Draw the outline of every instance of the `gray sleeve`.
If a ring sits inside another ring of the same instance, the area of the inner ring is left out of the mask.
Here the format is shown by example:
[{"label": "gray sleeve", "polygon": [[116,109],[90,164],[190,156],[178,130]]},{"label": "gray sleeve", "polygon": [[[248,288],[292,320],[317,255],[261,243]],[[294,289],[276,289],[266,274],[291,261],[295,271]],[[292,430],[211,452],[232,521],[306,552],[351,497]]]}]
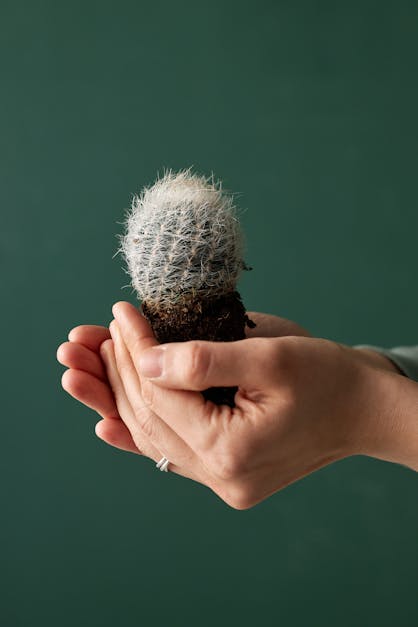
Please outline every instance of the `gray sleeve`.
[{"label": "gray sleeve", "polygon": [[401,346],[388,349],[369,345],[358,345],[353,348],[361,348],[373,350],[385,356],[395,364],[402,372],[406,376],[413,380],[418,381],[418,346]]}]

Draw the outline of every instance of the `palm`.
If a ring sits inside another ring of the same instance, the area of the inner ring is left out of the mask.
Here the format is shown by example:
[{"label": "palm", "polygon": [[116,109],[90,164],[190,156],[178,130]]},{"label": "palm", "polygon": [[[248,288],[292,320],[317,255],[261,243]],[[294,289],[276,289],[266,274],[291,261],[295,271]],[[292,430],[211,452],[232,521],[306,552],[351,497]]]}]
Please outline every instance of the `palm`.
[{"label": "palm", "polygon": [[[113,392],[110,385],[100,353],[100,346],[106,340],[111,338],[110,333],[107,327],[92,325],[81,325],[72,329],[68,337],[70,341],[60,345],[57,352],[58,361],[69,368],[64,373],[62,379],[62,387],[72,396],[98,413],[103,419],[96,428],[97,435],[106,442],[118,448],[131,452],[140,453],[119,414]],[[248,329],[246,337],[276,337],[288,335],[311,336],[308,332],[297,324],[289,320],[268,314],[253,312],[249,312],[249,317],[258,325],[253,329]]]}]

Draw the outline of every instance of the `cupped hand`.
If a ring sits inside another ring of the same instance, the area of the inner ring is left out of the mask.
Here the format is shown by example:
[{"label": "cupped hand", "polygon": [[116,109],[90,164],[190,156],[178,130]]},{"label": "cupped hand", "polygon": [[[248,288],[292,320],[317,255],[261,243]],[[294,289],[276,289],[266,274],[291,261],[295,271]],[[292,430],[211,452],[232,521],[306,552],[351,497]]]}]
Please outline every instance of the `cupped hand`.
[{"label": "cupped hand", "polygon": [[[154,449],[149,455],[155,462],[165,455],[170,461],[170,471],[189,477],[207,486],[231,506],[238,509],[247,509],[287,485],[325,465],[348,456],[361,453],[389,459],[393,452],[393,440],[398,426],[389,420],[384,438],[378,422],[386,423],[386,417],[397,416],[398,384],[386,378],[405,379],[383,368],[372,366],[359,359],[354,349],[326,340],[303,336],[255,337],[235,342],[216,342],[194,341],[159,345],[144,317],[130,303],[120,302],[113,307],[114,318],[109,327],[112,338],[103,342],[101,352],[121,416],[139,449],[145,440]],[[234,408],[206,401],[200,391],[217,386],[238,386]]]},{"label": "cupped hand", "polygon": [[103,419],[96,426],[96,434],[107,443],[117,448],[130,452],[139,453],[129,431],[121,419],[109,381],[103,361],[100,355],[100,347],[103,342],[111,337],[108,327],[96,325],[80,325],[71,330],[68,336],[69,341],[59,345],[57,352],[57,360],[69,368],[63,374],[61,380],[62,387],[72,396],[99,414]]},{"label": "cupped hand", "polygon": [[[57,358],[70,369],[63,374],[63,388],[104,417],[96,426],[96,433],[105,441],[122,449],[143,454],[157,462],[163,455],[170,460],[169,470],[200,482],[210,488],[232,507],[245,510],[288,484],[320,467],[349,455],[361,453],[404,464],[416,469],[418,440],[416,423],[417,385],[398,374],[392,363],[372,352],[353,349],[327,340],[315,339],[295,323],[264,314],[249,313],[258,326],[245,341],[220,343],[196,341],[158,345],[147,322],[135,307],[123,301],[114,307],[115,320],[107,328],[83,325],[71,330],[68,342],[59,346]],[[209,386],[237,386],[236,407],[218,406],[204,399],[200,392]],[[155,359],[158,355],[162,373],[157,375]]]},{"label": "cupped hand", "polygon": [[[96,435],[110,445],[125,451],[141,454],[151,453],[152,447],[144,436],[139,449],[125,424],[126,420],[125,412],[132,412],[127,401],[123,402],[122,417],[125,423],[121,418],[114,394],[100,351],[101,344],[111,337],[108,327],[96,325],[79,325],[71,330],[68,336],[68,341],[60,345],[57,351],[57,360],[69,369],[62,374],[62,386],[73,397],[98,413],[103,418],[96,426]],[[247,337],[277,337],[285,335],[302,335],[309,336],[309,332],[296,323],[287,319],[268,314],[256,312],[248,312],[249,317],[256,323],[256,327],[252,329],[247,328]],[[113,383],[120,388],[117,380]],[[116,379],[116,371],[112,376]]]}]

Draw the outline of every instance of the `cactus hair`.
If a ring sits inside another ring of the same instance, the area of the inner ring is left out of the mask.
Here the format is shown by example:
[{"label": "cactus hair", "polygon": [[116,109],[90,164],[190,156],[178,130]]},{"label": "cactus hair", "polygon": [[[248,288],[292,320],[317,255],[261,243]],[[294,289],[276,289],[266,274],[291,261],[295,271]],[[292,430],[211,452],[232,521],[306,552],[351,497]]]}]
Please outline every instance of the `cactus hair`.
[{"label": "cactus hair", "polygon": [[[255,324],[248,316],[236,286],[241,270],[249,269],[243,261],[243,237],[232,195],[224,191],[220,182],[215,181],[213,176],[207,177],[194,173],[190,168],[176,172],[168,169],[151,187],[145,187],[139,195],[135,195],[125,217],[123,234],[118,236],[120,243],[119,251],[123,254],[132,285],[142,303],[142,313],[149,323],[159,343],[194,340],[231,341],[245,339],[245,327],[253,328]],[[218,404],[234,406],[237,387],[219,387],[201,391],[205,398]]]},{"label": "cactus hair", "polygon": [[194,173],[189,168],[175,172],[168,170],[150,187],[145,187],[139,195],[135,195],[124,222],[125,232],[119,236],[120,246],[118,252],[122,252],[133,287],[139,298],[153,308],[176,306],[191,297],[204,300],[222,296],[234,291],[241,271],[245,266],[243,259],[244,242],[232,194],[225,192],[220,182],[215,181],[213,176],[207,177]]}]

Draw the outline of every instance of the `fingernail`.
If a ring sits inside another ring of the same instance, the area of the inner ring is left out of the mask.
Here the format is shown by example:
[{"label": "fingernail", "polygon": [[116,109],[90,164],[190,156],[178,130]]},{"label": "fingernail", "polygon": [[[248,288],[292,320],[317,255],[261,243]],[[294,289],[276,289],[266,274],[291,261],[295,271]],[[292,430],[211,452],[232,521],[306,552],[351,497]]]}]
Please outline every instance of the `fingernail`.
[{"label": "fingernail", "polygon": [[163,350],[159,347],[153,347],[142,354],[139,360],[139,370],[142,375],[147,378],[157,378],[162,375],[163,367]]}]

